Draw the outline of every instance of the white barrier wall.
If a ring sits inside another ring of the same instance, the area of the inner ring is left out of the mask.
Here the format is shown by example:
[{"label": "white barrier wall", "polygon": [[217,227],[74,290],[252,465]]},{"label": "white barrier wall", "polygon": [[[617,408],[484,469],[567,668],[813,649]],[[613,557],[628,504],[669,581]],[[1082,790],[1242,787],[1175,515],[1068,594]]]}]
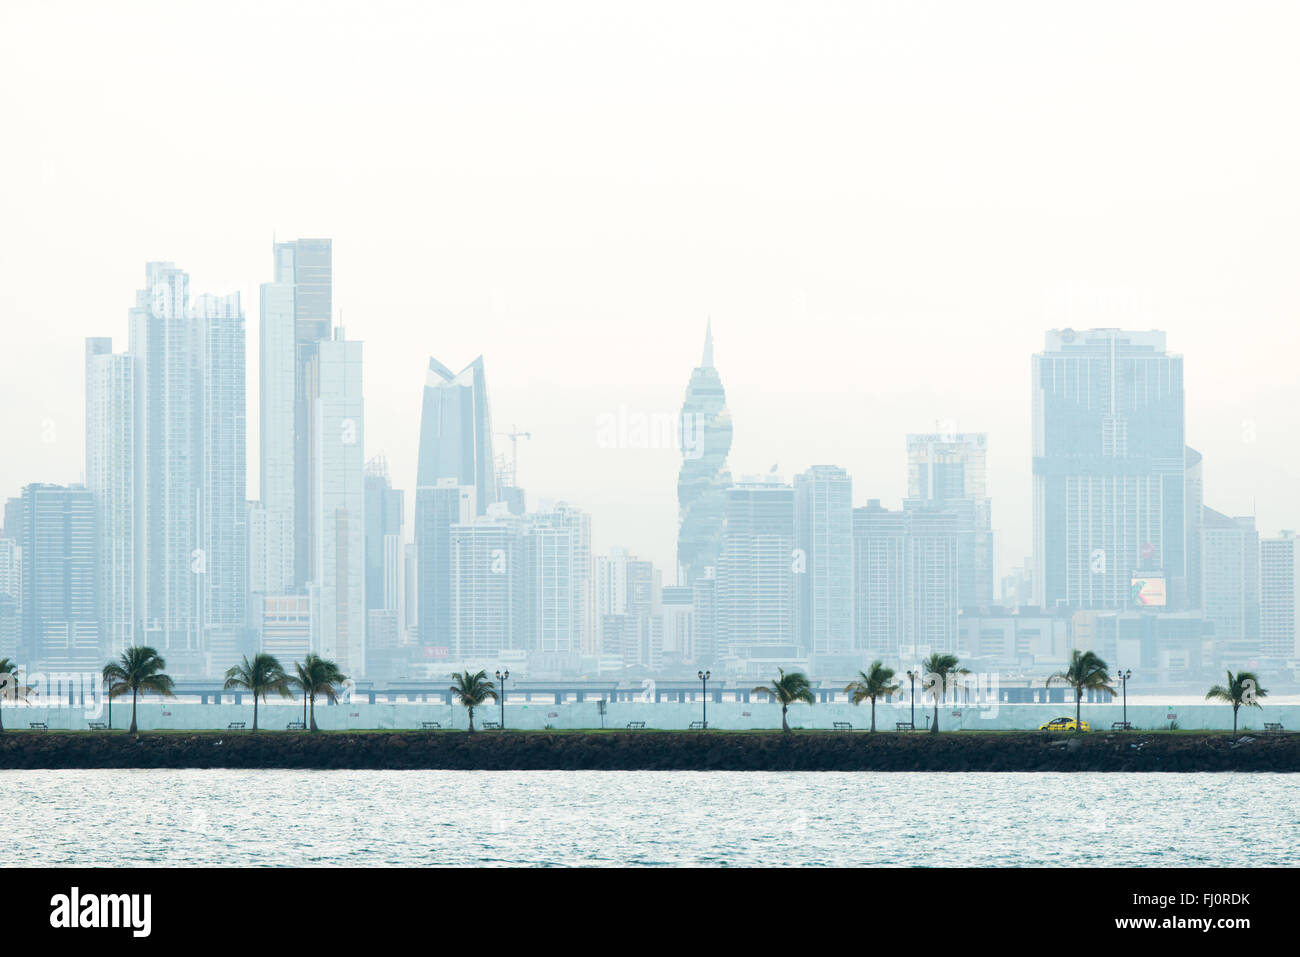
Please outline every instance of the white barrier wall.
[{"label": "white barrier wall", "polygon": [[[401,703],[393,704],[356,704],[318,705],[315,712],[318,726],[325,730],[419,729],[423,722],[439,722],[444,729],[466,729],[467,710],[458,705]],[[1074,715],[1073,703],[945,706],[939,710],[941,730],[1033,730],[1053,717]],[[251,728],[253,705],[149,702],[138,705],[138,723],[141,730],[225,730],[230,723],[243,721]],[[508,704],[504,710],[507,729],[600,729],[603,723],[596,701],[556,704]],[[1167,706],[1129,704],[1128,721],[1141,730],[1168,728],[1171,718],[1183,730],[1232,729],[1232,711],[1229,706],[1208,704]],[[629,722],[644,722],[647,729],[685,729],[702,718],[700,703],[608,702],[603,727],[623,730]],[[32,722],[47,724],[50,729],[79,730],[108,719],[107,711],[4,705],[2,715],[6,729],[27,729]],[[780,729],[780,706],[755,701],[751,703],[708,703],[709,727],[720,730]],[[847,722],[859,731],[870,727],[870,707],[845,704],[797,705],[790,708],[789,721],[794,728],[832,729],[834,722]],[[1241,730],[1262,730],[1264,722],[1280,722],[1287,730],[1300,730],[1300,705],[1240,709]],[[302,706],[273,703],[259,706],[259,726],[268,730],[284,730],[289,722],[302,721]],[[1121,704],[1083,705],[1082,715],[1095,731],[1106,731],[1123,716]],[[896,722],[912,720],[908,704],[877,704],[877,730],[894,731]],[[130,703],[114,702],[111,721],[114,730],[129,727]],[[475,710],[476,728],[500,720],[500,707],[491,705]],[[918,704],[915,713],[916,729],[924,731],[933,709]]]}]

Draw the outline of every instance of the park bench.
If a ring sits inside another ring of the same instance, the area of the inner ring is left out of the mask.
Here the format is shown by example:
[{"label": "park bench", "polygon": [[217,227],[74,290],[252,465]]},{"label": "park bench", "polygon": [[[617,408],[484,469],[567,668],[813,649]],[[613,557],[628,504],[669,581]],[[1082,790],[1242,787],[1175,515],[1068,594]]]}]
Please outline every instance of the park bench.
[{"label": "park bench", "polygon": [[689,730],[704,730],[704,721],[692,721],[689,726]]},{"label": "park bench", "polygon": [[89,722],[88,725],[89,730],[94,731],[98,731],[107,730],[107,725],[103,722]]},{"label": "park bench", "polygon": [[498,722],[485,722],[484,726],[485,730],[500,730],[502,725]]},{"label": "park bench", "polygon": [[29,722],[29,730],[48,731],[48,724],[41,722]]},{"label": "park bench", "polygon": [[1118,722],[1113,722],[1111,727],[1113,731],[1125,731],[1132,730],[1132,723],[1124,721],[1120,721]]},{"label": "park bench", "polygon": [[424,721],[422,724],[422,730],[441,730],[441,724],[437,721]]},{"label": "park bench", "polygon": [[299,721],[288,722],[286,726],[286,730],[305,730],[306,726],[305,722]]},{"label": "park bench", "polygon": [[837,731],[849,731],[853,730],[853,725],[848,722],[836,721],[838,722],[833,722],[833,729]]},{"label": "park bench", "polygon": [[627,723],[626,728],[630,730],[641,730],[645,728],[645,721],[631,721]]},{"label": "park bench", "polygon": [[1264,722],[1264,730],[1267,732],[1281,732],[1285,730],[1281,722]]},{"label": "park bench", "polygon": [[914,730],[914,724],[910,722],[896,722],[896,731],[910,731]]},{"label": "park bench", "polygon": [[228,730],[240,730],[245,729],[246,725],[245,722],[240,721],[236,722],[230,722],[228,725]]}]

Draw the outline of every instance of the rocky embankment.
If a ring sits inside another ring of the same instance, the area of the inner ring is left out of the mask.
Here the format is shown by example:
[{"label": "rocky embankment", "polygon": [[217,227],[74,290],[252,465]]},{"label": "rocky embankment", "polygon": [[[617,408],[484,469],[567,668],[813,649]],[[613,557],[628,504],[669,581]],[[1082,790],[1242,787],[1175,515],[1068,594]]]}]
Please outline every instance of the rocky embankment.
[{"label": "rocky embankment", "polygon": [[1144,734],[928,733],[805,732],[792,734],[740,732],[480,732],[473,735],[457,732],[304,733],[300,732],[105,733],[8,731],[0,735],[0,768],[197,768],[589,770],[963,771],[1300,771],[1300,734],[1243,735],[1235,739],[1227,733]]}]

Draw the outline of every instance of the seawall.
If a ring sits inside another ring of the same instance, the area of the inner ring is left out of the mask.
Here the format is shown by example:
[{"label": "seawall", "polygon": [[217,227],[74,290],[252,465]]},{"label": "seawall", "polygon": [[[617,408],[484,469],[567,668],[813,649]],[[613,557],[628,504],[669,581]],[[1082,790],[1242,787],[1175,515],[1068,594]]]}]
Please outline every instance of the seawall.
[{"label": "seawall", "polygon": [[[703,717],[700,703],[658,702],[609,702],[602,717],[596,701],[507,703],[504,722],[507,729],[544,730],[624,729],[630,721],[643,722],[647,728],[686,731]],[[346,702],[333,706],[318,702],[315,719],[324,731],[421,730],[425,722],[436,722],[444,729],[466,729],[467,717],[463,706],[403,701],[388,703]],[[941,730],[994,731],[1033,731],[1056,716],[1074,716],[1074,704],[988,703],[961,705],[946,704],[940,708]],[[205,704],[147,698],[139,704],[138,722],[141,730],[222,730],[233,722],[253,723],[252,699],[244,694],[242,703]],[[1127,710],[1128,721],[1140,730],[1166,729],[1173,720],[1182,730],[1232,730],[1232,708],[1222,704],[1129,704]],[[85,707],[32,707],[3,703],[4,727],[25,729],[33,722],[44,723],[51,729],[86,730],[91,722],[105,722],[108,716],[102,699]],[[779,730],[782,715],[778,705],[757,700],[747,703],[708,703],[710,729],[741,731]],[[861,731],[870,726],[870,706],[820,702],[814,706],[800,704],[790,707],[790,723],[797,728],[831,730],[838,721]],[[1282,723],[1286,729],[1300,730],[1300,704],[1265,701],[1263,708],[1242,708],[1240,718],[1241,730],[1261,730],[1265,722]],[[302,705],[273,698],[258,709],[262,728],[281,730],[303,718]],[[1123,705],[1116,703],[1083,704],[1082,715],[1098,731],[1106,731],[1123,717]],[[908,703],[882,702],[877,705],[877,727],[883,731],[914,719]],[[112,727],[127,727],[130,719],[130,700],[117,699],[112,705]],[[500,721],[499,706],[492,703],[476,711],[476,724]],[[925,729],[933,708],[919,702],[913,715],[918,728]]]},{"label": "seawall", "polygon": [[304,733],[284,731],[126,734],[121,732],[68,733],[19,731],[0,734],[0,769],[167,768],[579,770],[932,771],[1300,771],[1300,734],[1245,735],[1235,740],[1230,734],[1165,733],[1145,734],[948,733],[752,732],[481,732],[473,735],[451,732]]}]

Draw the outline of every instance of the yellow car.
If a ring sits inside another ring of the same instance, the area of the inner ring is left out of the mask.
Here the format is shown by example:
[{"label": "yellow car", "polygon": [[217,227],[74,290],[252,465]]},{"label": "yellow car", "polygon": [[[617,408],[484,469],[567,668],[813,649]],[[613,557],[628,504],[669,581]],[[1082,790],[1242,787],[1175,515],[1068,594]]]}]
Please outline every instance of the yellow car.
[{"label": "yellow car", "polygon": [[[1040,731],[1072,731],[1076,730],[1076,722],[1074,718],[1066,717],[1058,717],[1038,727]],[[1083,721],[1078,724],[1078,730],[1082,732],[1090,732],[1090,722]]]}]

